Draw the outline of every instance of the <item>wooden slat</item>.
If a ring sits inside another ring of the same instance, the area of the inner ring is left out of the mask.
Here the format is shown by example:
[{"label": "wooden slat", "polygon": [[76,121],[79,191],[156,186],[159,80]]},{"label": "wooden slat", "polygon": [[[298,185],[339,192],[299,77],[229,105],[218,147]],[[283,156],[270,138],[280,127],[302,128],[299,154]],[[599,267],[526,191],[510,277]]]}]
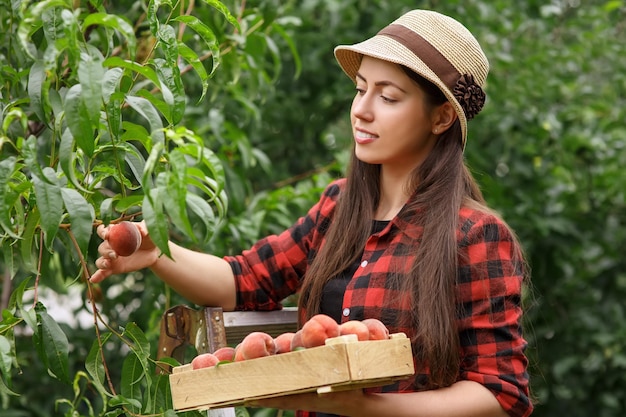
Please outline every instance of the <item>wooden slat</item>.
[{"label": "wooden slat", "polygon": [[297,329],[297,307],[286,307],[281,310],[269,311],[236,311],[223,313],[224,327],[226,334],[226,338],[231,345],[239,343],[242,339],[250,333],[256,331],[262,331],[269,334],[274,337],[287,332],[295,332]]}]

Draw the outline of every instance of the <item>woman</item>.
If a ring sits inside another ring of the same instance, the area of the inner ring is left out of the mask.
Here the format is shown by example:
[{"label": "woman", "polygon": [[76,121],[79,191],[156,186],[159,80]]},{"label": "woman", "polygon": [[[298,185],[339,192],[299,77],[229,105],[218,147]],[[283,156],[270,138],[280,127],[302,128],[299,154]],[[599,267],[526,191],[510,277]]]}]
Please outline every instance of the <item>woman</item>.
[{"label": "woman", "polygon": [[298,415],[397,416],[528,416],[532,411],[528,390],[526,343],[521,334],[521,293],[525,272],[523,255],[512,230],[486,206],[479,189],[464,164],[463,153],[467,136],[467,121],[481,110],[485,97],[482,89],[488,72],[488,62],[475,38],[456,20],[432,11],[412,10],[371,38],[357,45],[336,47],[335,54],[340,65],[357,86],[351,110],[354,150],[347,177],[329,184],[316,206],[284,233],[266,237],[238,256],[219,257],[193,252],[170,243],[172,258],[160,257],[143,224],[137,224],[144,239],[140,251],[129,257],[117,257],[107,244],[107,228],[98,228],[103,241],[93,283],[110,275],[148,267],[191,302],[230,309],[275,309],[286,296],[298,292],[302,320],[323,312],[340,322],[374,317],[383,321],[392,332],[403,332],[412,338],[417,373],[414,378],[380,388],[318,395],[309,393],[265,400],[256,405],[286,409],[309,410]]}]

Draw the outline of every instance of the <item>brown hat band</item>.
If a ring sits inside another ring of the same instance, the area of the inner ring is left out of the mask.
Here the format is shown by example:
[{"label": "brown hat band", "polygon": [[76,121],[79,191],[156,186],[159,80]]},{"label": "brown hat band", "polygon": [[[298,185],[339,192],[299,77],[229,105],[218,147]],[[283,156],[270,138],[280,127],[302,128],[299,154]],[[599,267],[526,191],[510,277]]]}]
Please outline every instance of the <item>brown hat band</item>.
[{"label": "brown hat band", "polygon": [[416,56],[420,58],[445,84],[452,91],[461,75],[456,69],[436,48],[420,35],[404,26],[397,24],[391,24],[380,31],[378,35],[390,37],[397,41],[408,49]]},{"label": "brown hat band", "polygon": [[378,35],[386,36],[392,38],[411,51],[415,56],[420,58],[440,79],[449,89],[462,106],[467,118],[470,119],[474,117],[484,105],[485,95],[481,87],[475,83],[473,76],[470,74],[461,74],[440,51],[420,35],[404,26],[399,24],[392,24],[379,31]]}]

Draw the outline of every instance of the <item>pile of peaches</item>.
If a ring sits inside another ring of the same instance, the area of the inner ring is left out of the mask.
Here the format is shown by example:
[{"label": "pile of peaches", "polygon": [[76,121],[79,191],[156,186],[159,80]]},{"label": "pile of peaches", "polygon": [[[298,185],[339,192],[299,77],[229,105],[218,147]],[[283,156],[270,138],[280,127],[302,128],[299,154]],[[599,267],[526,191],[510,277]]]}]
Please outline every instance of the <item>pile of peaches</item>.
[{"label": "pile of peaches", "polygon": [[206,368],[215,366],[220,363],[231,362],[237,362],[300,350],[324,345],[326,339],[348,335],[356,335],[359,341],[389,339],[389,332],[386,326],[380,321],[376,319],[352,320],[339,324],[329,316],[323,314],[319,314],[312,317],[295,333],[283,333],[275,338],[265,332],[253,332],[249,334],[235,347],[223,347],[212,353],[204,353],[197,356],[191,361],[192,369]]}]

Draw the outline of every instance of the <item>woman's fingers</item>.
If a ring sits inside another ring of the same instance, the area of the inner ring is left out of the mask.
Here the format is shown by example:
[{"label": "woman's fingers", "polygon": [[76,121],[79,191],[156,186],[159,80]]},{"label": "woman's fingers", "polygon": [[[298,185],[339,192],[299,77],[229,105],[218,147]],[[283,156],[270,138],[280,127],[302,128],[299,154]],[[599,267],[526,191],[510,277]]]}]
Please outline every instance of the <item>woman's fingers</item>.
[{"label": "woman's fingers", "polygon": [[109,268],[109,261],[103,258],[98,258],[96,261],[96,265],[98,268],[94,274],[90,277],[89,281],[93,283],[99,283],[112,274]]},{"label": "woman's fingers", "polygon": [[97,227],[96,232],[101,239],[106,240],[108,236],[108,227],[107,227],[102,224],[101,224]]}]

